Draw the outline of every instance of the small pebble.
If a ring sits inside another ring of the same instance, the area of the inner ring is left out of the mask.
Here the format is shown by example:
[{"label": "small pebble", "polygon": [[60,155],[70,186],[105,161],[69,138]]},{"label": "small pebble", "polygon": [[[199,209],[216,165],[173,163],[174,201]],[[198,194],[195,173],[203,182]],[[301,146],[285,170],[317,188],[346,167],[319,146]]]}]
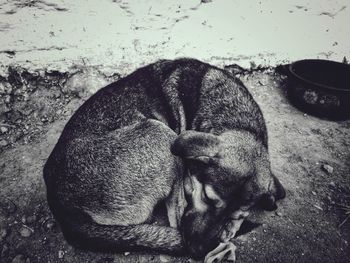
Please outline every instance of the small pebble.
[{"label": "small pebble", "polygon": [[59,250],[58,253],[58,258],[62,259],[63,258],[65,253],[63,252],[65,251]]},{"label": "small pebble", "polygon": [[12,259],[12,263],[25,263],[26,261],[24,256],[20,254],[18,255],[17,255]]},{"label": "small pebble", "polygon": [[323,170],[330,174],[332,174],[334,170],[335,169],[331,166],[326,164],[323,164],[322,167]]},{"label": "small pebble", "polygon": [[166,255],[160,255],[160,261],[165,263],[170,261],[170,256]]},{"label": "small pebble", "polygon": [[33,232],[32,230],[27,227],[22,227],[19,231],[19,232],[22,237],[26,237],[26,238],[31,236]]},{"label": "small pebble", "polygon": [[8,145],[9,144],[8,141],[4,140],[0,140],[0,147],[4,147]]},{"label": "small pebble", "polygon": [[322,207],[318,206],[320,205],[314,204],[313,206],[319,210],[323,211]]},{"label": "small pebble", "polygon": [[280,212],[278,211],[275,213],[276,215],[281,217],[283,214]]},{"label": "small pebble", "polygon": [[315,197],[317,195],[315,191],[311,191],[311,192]]},{"label": "small pebble", "polygon": [[50,218],[44,221],[44,228],[47,230],[52,230],[56,225],[56,223],[54,219]]},{"label": "small pebble", "polygon": [[130,252],[125,252],[124,255],[126,256],[130,255]]},{"label": "small pebble", "polygon": [[56,89],[57,90],[53,90],[52,95],[53,98],[57,99],[61,96],[61,92],[60,91]]},{"label": "small pebble", "polygon": [[7,133],[8,132],[8,128],[3,126],[0,127],[0,132],[3,133]]},{"label": "small pebble", "polygon": [[335,187],[337,186],[335,184],[332,180],[329,184],[330,186]]},{"label": "small pebble", "polygon": [[3,241],[6,237],[8,234],[8,230],[4,228],[3,227],[0,231],[0,241]]}]

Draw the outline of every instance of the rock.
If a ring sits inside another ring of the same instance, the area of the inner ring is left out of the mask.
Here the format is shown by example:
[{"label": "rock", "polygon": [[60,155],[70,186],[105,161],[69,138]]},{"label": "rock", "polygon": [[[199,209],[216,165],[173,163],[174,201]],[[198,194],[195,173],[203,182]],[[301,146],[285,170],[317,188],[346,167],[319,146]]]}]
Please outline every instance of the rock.
[{"label": "rock", "polygon": [[332,180],[329,184],[330,186],[335,187],[337,186],[335,184]]},{"label": "rock", "polygon": [[25,257],[23,255],[19,254],[20,255],[16,255],[12,260],[12,263],[25,263],[26,261]]},{"label": "rock", "polygon": [[125,252],[124,255],[126,256],[130,255],[130,252]]},{"label": "rock", "polygon": [[8,141],[3,139],[4,140],[0,140],[0,145],[1,149],[3,147],[5,147],[9,144]]},{"label": "rock", "polygon": [[8,128],[3,126],[0,127],[0,132],[3,133],[3,134],[8,132]]},{"label": "rock", "polygon": [[276,211],[275,213],[276,215],[281,217],[283,215],[280,211]]},{"label": "rock", "polygon": [[318,206],[320,205],[314,204],[313,206],[318,209],[318,210],[323,211],[322,207]]},{"label": "rock", "polygon": [[8,95],[3,98],[5,98],[5,102],[8,103],[12,102],[11,101],[11,96]]},{"label": "rock", "polygon": [[162,255],[164,254],[160,255],[160,262],[161,262],[165,263],[170,261],[170,256],[166,255]]},{"label": "rock", "polygon": [[58,258],[62,259],[63,258],[65,253],[64,252],[63,250],[59,250],[58,253]]},{"label": "rock", "polygon": [[3,113],[7,113],[11,111],[11,109],[7,107],[4,103],[1,103],[0,106],[0,115],[5,114]]},{"label": "rock", "polygon": [[43,223],[43,225],[45,229],[46,230],[51,230],[55,228],[56,227],[56,223],[54,219],[50,218],[46,219],[45,220]]},{"label": "rock", "polygon": [[60,98],[61,96],[61,90],[60,92],[59,87],[52,87],[51,94],[51,96],[49,97],[56,99]]},{"label": "rock", "polygon": [[322,169],[328,173],[328,174],[332,174],[334,170],[335,169],[331,166],[327,164],[323,164],[322,167]]},{"label": "rock", "polygon": [[19,232],[22,237],[26,237],[26,238],[31,236],[34,231],[28,228],[29,227],[24,227],[23,225],[19,231]]},{"label": "rock", "polygon": [[108,82],[106,78],[96,70],[91,68],[92,69],[85,69],[74,74],[67,80],[62,90],[66,97],[68,95],[78,96],[79,98],[83,98],[95,93],[99,88],[104,86],[108,84]]},{"label": "rock", "polygon": [[0,83],[0,94],[3,95],[1,94],[6,94],[6,90],[5,83],[1,82]]},{"label": "rock", "polygon": [[2,228],[0,231],[0,242],[4,240],[8,234],[8,230],[6,228]]},{"label": "rock", "polygon": [[315,191],[311,191],[311,192],[315,197],[317,195]]}]

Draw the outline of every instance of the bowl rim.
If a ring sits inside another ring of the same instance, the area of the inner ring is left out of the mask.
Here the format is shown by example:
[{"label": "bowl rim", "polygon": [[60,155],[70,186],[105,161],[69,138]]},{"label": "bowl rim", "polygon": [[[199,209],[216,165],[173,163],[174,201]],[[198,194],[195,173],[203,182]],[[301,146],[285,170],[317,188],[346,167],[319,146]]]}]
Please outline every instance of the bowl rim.
[{"label": "bowl rim", "polygon": [[322,59],[302,59],[304,60],[299,60],[294,62],[290,64],[288,68],[290,73],[296,78],[307,83],[312,85],[318,87],[331,91],[335,91],[339,92],[350,93],[350,89],[346,89],[336,88],[337,87],[327,85],[312,81],[303,77],[299,75],[294,71],[294,67],[299,64],[306,62],[325,62],[330,64],[347,65],[350,69],[350,65],[335,61]]}]

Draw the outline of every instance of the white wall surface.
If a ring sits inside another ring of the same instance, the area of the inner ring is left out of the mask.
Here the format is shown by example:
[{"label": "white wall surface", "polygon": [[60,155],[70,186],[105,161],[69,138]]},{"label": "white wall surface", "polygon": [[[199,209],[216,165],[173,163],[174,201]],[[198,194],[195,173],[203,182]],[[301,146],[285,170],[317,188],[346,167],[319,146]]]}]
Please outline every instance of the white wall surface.
[{"label": "white wall surface", "polygon": [[159,58],[194,57],[219,65],[235,63],[248,67],[251,61],[263,65],[273,65],[305,58],[325,58],[341,61],[345,55],[350,61],[350,0],[264,0],[216,0],[201,4],[199,0],[181,0],[177,1],[161,0],[59,0],[0,0],[0,74],[6,74],[7,65],[19,65],[33,69],[40,69],[44,68],[66,70],[73,65],[83,64],[128,71]]}]

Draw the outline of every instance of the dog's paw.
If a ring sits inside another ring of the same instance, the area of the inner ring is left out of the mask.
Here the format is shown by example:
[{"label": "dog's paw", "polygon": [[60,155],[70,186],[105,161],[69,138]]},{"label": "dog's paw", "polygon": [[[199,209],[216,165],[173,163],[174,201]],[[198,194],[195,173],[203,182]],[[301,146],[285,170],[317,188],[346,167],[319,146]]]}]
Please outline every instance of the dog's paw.
[{"label": "dog's paw", "polygon": [[245,219],[239,219],[237,220],[232,220],[229,222],[228,222],[223,231],[221,235],[221,241],[225,243],[228,242],[233,239],[240,228],[244,220]]},{"label": "dog's paw", "polygon": [[233,262],[236,260],[236,254],[235,256],[236,247],[233,243],[229,242],[225,243],[221,243],[213,250],[209,252],[206,256],[204,260],[204,263],[216,263],[221,262],[225,259]]}]

